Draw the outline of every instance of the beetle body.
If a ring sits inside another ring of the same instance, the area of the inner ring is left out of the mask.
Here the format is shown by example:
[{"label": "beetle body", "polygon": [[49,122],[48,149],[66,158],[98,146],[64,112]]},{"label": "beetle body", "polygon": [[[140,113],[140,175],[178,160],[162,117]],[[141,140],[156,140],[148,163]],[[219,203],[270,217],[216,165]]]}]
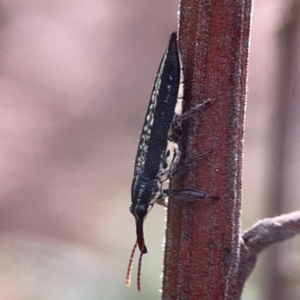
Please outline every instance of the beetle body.
[{"label": "beetle body", "polygon": [[[143,222],[155,203],[164,204],[164,200],[168,195],[173,194],[182,199],[191,198],[197,199],[202,198],[209,198],[218,199],[217,196],[210,195],[191,189],[178,190],[163,189],[163,183],[173,176],[178,171],[176,167],[180,159],[181,153],[179,143],[181,135],[181,121],[187,119],[206,106],[211,100],[204,101],[188,112],[182,114],[184,82],[180,53],[178,48],[177,37],[176,33],[172,33],[169,42],[167,49],[161,61],[155,80],[138,146],[134,169],[134,175],[131,188],[131,196],[132,200],[130,210],[135,219],[137,239],[132,251],[127,271],[126,283],[129,287],[134,254],[137,245],[141,252],[139,260],[137,282],[139,292],[140,290],[140,279],[142,255],[148,252],[145,245],[143,229]],[[204,153],[195,158],[197,159],[207,154]]]},{"label": "beetle body", "polygon": [[[132,202],[130,209],[136,220],[137,240],[139,248],[142,253],[146,253],[147,251],[144,241],[143,228],[143,223],[146,216],[156,202],[165,197],[162,187],[164,181],[168,180],[175,169],[180,157],[180,149],[178,144],[180,129],[180,121],[176,121],[182,113],[183,89],[183,75],[180,56],[178,48],[176,33],[172,33],[170,39],[168,47],[163,57],[158,70],[152,92],[143,127],[140,137],[135,163],[131,192]],[[176,130],[173,125],[176,124]]]}]

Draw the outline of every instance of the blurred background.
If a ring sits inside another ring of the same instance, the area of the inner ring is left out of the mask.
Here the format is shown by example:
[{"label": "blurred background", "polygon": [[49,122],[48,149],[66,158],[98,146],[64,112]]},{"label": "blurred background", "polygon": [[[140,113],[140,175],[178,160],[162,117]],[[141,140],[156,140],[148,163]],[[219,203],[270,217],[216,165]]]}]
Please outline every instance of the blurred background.
[{"label": "blurred background", "polygon": [[[176,30],[178,2],[173,0],[160,1],[86,0],[0,0],[0,177],[0,300],[38,300],[159,299],[165,211],[157,206],[144,224],[150,253],[144,257],[142,275],[142,295],[136,291],[136,264],[133,269],[132,288],[125,287],[125,274],[130,253],[135,240],[134,220],[128,211],[134,158],[140,131],[158,64],[167,44],[169,33]],[[259,0],[254,4],[250,56],[248,102],[246,123],[244,171],[243,229],[247,229],[259,219],[299,209],[300,130],[299,67],[300,50],[299,0]],[[300,239],[296,238],[261,254],[256,268],[245,288],[243,300],[300,299]]]}]

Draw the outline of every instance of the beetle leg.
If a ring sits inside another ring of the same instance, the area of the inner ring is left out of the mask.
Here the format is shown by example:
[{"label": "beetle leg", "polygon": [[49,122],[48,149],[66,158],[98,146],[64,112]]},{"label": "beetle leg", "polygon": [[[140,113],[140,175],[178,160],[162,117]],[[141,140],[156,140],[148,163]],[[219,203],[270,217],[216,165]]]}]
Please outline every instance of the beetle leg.
[{"label": "beetle leg", "polygon": [[187,173],[196,161],[205,157],[213,152],[213,149],[211,149],[207,151],[200,154],[189,160],[182,166],[178,168],[173,172],[172,172],[170,177],[177,178]]},{"label": "beetle leg", "polygon": [[196,113],[200,111],[206,107],[208,105],[212,104],[214,101],[210,99],[206,100],[205,100],[200,103],[193,108],[188,111],[185,112],[179,116],[178,116],[172,121],[175,122],[180,122],[185,120],[191,117]]},{"label": "beetle leg", "polygon": [[206,194],[203,192],[192,189],[172,190],[174,189],[165,189],[164,192],[167,195],[171,195],[180,200],[184,200],[193,201],[201,199],[209,198],[211,199],[218,200],[220,197],[216,195]]},{"label": "beetle leg", "polygon": [[174,118],[171,123],[169,135],[169,139],[177,141],[181,136],[182,135],[181,122],[193,116],[198,112],[205,108],[208,105],[212,104],[214,101],[210,99],[203,101],[197,105],[193,108],[188,111],[187,111],[180,115],[175,115]]}]

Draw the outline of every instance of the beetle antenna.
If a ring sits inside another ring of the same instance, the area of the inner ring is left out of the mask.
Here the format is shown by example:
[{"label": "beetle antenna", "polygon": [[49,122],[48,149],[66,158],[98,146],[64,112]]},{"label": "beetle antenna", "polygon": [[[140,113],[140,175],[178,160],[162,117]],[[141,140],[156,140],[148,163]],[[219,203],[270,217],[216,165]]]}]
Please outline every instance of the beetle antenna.
[{"label": "beetle antenna", "polygon": [[141,280],[140,282],[141,276],[141,270],[142,262],[143,252],[140,252],[140,255],[138,265],[137,280],[137,288],[140,293],[141,290]]},{"label": "beetle antenna", "polygon": [[135,251],[138,244],[137,241],[136,242],[133,247],[130,257],[127,270],[126,277],[126,284],[129,288],[131,284],[131,272],[133,265]]}]

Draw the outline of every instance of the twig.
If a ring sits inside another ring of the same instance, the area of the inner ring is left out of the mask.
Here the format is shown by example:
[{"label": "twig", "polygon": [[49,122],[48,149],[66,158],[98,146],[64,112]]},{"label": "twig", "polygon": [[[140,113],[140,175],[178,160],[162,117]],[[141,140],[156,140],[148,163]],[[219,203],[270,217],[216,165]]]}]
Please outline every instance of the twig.
[{"label": "twig", "polygon": [[248,230],[244,232],[243,237],[244,242],[248,249],[248,251],[258,254],[263,250],[268,247],[276,243],[278,243],[292,237],[300,232],[300,211],[296,211],[288,214],[286,214],[272,218],[267,218],[260,221],[256,223],[253,227]]},{"label": "twig", "polygon": [[241,240],[241,246],[239,270],[239,280],[237,285],[239,288],[239,294],[241,294],[244,284],[255,266],[258,254],[263,250],[270,246],[290,238],[300,233],[300,211],[296,211],[288,214],[286,214],[272,218],[267,218],[260,221],[253,225],[254,226],[243,233]]}]

